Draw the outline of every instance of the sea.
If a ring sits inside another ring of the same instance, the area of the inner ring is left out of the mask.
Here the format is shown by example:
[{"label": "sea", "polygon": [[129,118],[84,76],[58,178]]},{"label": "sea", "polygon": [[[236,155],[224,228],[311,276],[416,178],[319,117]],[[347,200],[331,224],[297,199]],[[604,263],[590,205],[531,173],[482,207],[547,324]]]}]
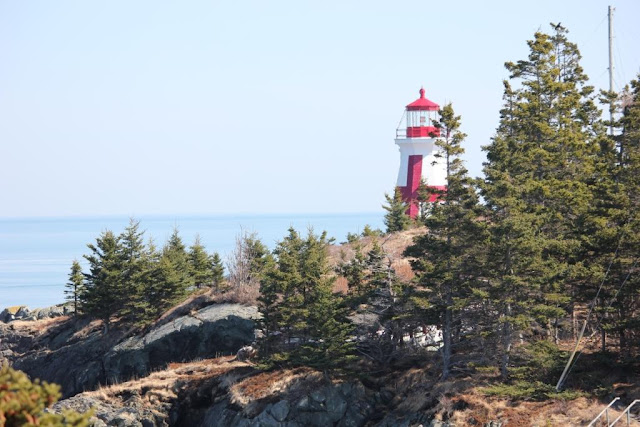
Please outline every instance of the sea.
[{"label": "sea", "polygon": [[[0,219],[0,311],[7,306],[25,305],[32,309],[54,305],[64,301],[64,291],[72,262],[76,258],[86,271],[87,264],[82,255],[90,253],[86,245],[94,242],[101,232],[108,230],[119,233],[129,224],[130,218],[125,216],[101,217],[27,218]],[[338,242],[345,242],[347,233],[360,233],[367,224],[374,228],[384,229],[382,212],[368,213],[326,214],[297,214],[190,216],[142,216],[134,218],[140,221],[140,228],[145,231],[145,240],[152,238],[157,247],[161,247],[176,226],[186,246],[191,245],[197,234],[209,253],[218,252],[225,261],[233,249],[236,237],[244,232],[255,233],[270,249],[287,234],[287,230],[292,227],[305,234],[310,227],[317,233],[325,231]]]}]

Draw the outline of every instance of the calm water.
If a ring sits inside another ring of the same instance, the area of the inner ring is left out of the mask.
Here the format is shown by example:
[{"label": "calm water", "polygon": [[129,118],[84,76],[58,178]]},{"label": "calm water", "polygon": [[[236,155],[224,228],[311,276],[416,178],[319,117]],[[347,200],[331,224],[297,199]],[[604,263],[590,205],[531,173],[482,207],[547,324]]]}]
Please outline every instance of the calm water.
[{"label": "calm water", "polygon": [[[64,298],[63,291],[73,259],[83,262],[82,255],[88,253],[87,244],[93,242],[98,235],[107,228],[119,234],[127,226],[129,219],[125,217],[87,217],[82,218],[20,219],[0,219],[0,312],[4,307],[16,305],[27,305],[32,308],[48,306],[62,302]],[[271,248],[285,235],[290,225],[303,232],[311,225],[317,233],[325,230],[339,242],[344,241],[348,232],[360,232],[366,224],[383,229],[383,213],[363,213],[358,214],[287,215],[182,217],[139,217],[146,238],[152,237],[157,246],[161,246],[171,233],[174,226],[177,226],[185,243],[189,246],[197,233],[209,252],[218,251],[224,258],[233,248],[235,237],[243,230],[254,232]]]}]

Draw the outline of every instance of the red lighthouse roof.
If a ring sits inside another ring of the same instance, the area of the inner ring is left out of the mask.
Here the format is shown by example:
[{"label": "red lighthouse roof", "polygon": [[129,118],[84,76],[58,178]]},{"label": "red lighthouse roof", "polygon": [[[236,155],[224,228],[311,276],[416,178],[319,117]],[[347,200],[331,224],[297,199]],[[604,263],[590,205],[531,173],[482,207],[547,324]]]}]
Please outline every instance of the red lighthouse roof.
[{"label": "red lighthouse roof", "polygon": [[439,111],[439,105],[431,101],[425,97],[425,91],[422,87],[419,92],[420,94],[420,98],[406,106],[407,111]]}]

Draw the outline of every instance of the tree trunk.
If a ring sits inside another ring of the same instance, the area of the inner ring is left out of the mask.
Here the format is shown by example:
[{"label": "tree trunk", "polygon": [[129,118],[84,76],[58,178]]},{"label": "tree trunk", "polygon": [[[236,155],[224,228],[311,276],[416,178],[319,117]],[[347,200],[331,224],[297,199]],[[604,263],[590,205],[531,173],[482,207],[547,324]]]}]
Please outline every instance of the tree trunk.
[{"label": "tree trunk", "polygon": [[452,328],[451,323],[452,315],[450,306],[451,298],[451,292],[448,292],[447,301],[447,307],[445,311],[445,318],[443,330],[443,352],[442,350],[443,364],[442,379],[444,380],[448,378],[450,372],[451,348],[451,342]]},{"label": "tree trunk", "polygon": [[[510,352],[512,343],[512,336],[511,325],[509,321],[505,321],[503,325],[503,332],[502,343],[503,351],[500,369],[502,379],[505,380],[508,378],[508,368],[510,356]],[[505,316],[511,316],[511,305],[507,303],[506,311]]]}]

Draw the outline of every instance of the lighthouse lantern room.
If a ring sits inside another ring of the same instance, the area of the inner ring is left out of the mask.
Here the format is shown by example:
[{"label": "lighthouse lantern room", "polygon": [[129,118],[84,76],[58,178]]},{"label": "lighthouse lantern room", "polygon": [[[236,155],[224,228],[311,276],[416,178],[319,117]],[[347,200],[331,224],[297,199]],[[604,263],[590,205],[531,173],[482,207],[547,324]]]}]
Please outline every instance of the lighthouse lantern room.
[{"label": "lighthouse lantern room", "polygon": [[[401,191],[403,198],[408,205],[407,214],[414,218],[420,213],[417,201],[419,185],[423,182],[429,186],[442,190],[446,189],[447,182],[446,178],[446,167],[443,157],[437,156],[439,150],[435,143],[436,139],[439,135],[439,129],[432,125],[440,106],[425,97],[425,91],[421,88],[419,92],[421,97],[406,106],[405,112],[396,133],[395,143],[398,145],[401,156],[397,184]],[[436,198],[434,194],[429,201],[434,202]]]}]

